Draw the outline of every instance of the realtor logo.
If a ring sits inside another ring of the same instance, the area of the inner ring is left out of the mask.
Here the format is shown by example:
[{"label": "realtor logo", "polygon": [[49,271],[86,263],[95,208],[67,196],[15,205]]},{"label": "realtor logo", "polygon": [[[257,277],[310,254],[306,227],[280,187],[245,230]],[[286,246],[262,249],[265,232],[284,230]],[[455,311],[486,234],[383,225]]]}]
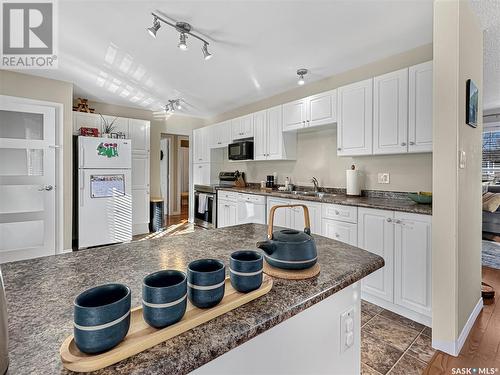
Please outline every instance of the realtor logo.
[{"label": "realtor logo", "polygon": [[37,68],[48,69],[56,67],[57,57],[55,53],[54,10],[54,6],[53,2],[42,1],[38,2],[26,3],[11,1],[3,1],[2,6],[2,67],[12,69],[30,69]]}]

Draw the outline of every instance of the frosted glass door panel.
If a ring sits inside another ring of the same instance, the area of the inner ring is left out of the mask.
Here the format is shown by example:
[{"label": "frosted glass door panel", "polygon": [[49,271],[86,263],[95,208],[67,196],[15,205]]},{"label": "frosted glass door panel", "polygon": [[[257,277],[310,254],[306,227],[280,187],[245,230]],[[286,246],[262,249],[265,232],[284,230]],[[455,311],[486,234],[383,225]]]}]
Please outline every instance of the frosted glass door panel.
[{"label": "frosted glass door panel", "polygon": [[43,115],[40,113],[31,113],[0,110],[0,138],[22,139],[37,140],[43,140]]},{"label": "frosted glass door panel", "polygon": [[37,212],[44,210],[44,191],[39,191],[40,187],[37,185],[0,185],[0,214],[7,213],[14,213]]},{"label": "frosted glass door panel", "polygon": [[0,160],[2,161],[0,164],[0,176],[43,176],[43,149],[27,149],[5,148],[0,150]]},{"label": "frosted glass door panel", "polygon": [[0,223],[0,251],[22,249],[44,246],[44,220],[36,220],[34,221],[4,223]]}]

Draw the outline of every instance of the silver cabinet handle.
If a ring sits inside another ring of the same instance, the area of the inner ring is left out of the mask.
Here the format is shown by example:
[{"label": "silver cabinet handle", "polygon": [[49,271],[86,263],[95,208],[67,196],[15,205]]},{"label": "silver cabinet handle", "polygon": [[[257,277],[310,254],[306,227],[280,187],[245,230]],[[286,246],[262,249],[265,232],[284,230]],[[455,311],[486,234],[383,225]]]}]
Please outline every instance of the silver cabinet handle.
[{"label": "silver cabinet handle", "polygon": [[337,233],[335,233],[335,237],[338,238],[339,236],[339,234]]},{"label": "silver cabinet handle", "polygon": [[402,142],[401,145],[402,146],[406,146],[406,142]]},{"label": "silver cabinet handle", "polygon": [[414,141],[410,141],[409,144],[411,145],[415,145],[415,142]]},{"label": "silver cabinet handle", "polygon": [[51,185],[45,185],[41,187],[37,190],[40,191],[49,191],[53,190],[53,186]]},{"label": "silver cabinet handle", "polygon": [[392,219],[391,218],[387,218],[386,221],[390,223],[392,222]]},{"label": "silver cabinet handle", "polygon": [[397,219],[393,221],[395,222],[393,223],[397,224],[401,224],[402,223],[401,220]]},{"label": "silver cabinet handle", "polygon": [[341,148],[337,148],[337,151],[341,151]]},{"label": "silver cabinet handle", "polygon": [[333,211],[335,212],[335,215],[339,215],[340,214],[338,210]]}]

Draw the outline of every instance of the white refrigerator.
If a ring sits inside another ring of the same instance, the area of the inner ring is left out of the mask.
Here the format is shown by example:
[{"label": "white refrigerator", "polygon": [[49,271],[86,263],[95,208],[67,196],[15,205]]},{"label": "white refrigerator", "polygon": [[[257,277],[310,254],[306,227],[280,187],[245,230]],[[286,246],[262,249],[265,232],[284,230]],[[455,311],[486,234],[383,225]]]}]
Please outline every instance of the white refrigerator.
[{"label": "white refrigerator", "polygon": [[78,143],[78,249],[132,240],[132,202],[131,179],[131,139],[119,139],[88,137],[79,136]]}]

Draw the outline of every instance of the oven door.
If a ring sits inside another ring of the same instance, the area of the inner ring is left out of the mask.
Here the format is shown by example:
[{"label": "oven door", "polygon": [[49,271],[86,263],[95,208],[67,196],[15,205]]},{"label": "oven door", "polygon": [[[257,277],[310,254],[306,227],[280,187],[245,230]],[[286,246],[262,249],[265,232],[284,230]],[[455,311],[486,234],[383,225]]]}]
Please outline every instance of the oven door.
[{"label": "oven door", "polygon": [[216,217],[216,205],[215,194],[207,193],[202,193],[207,195],[207,200],[206,207],[200,209],[200,192],[195,191],[194,196],[194,223],[205,228],[216,228],[216,223],[215,219]]}]

